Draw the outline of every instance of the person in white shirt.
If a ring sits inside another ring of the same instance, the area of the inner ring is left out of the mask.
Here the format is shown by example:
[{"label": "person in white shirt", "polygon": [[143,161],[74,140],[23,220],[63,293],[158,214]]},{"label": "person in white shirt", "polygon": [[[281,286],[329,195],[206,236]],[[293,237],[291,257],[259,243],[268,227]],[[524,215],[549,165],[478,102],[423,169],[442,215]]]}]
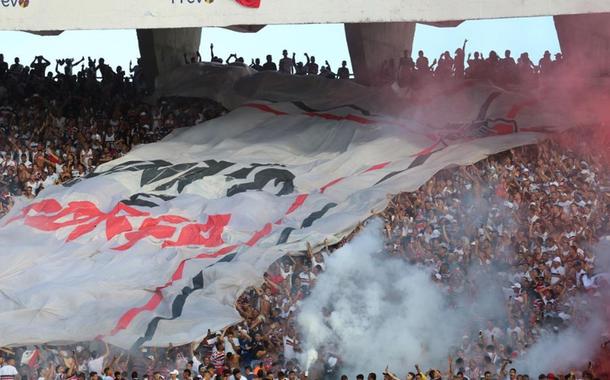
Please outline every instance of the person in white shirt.
[{"label": "person in white shirt", "polygon": [[103,343],[105,344],[105,350],[103,354],[101,356],[97,357],[96,352],[92,352],[92,353],[91,357],[87,363],[88,372],[95,372],[99,374],[101,374],[103,370],[104,366],[103,366],[105,358],[107,357],[110,351],[109,347],[107,343]]},{"label": "person in white shirt", "polygon": [[19,380],[19,374],[15,366],[15,359],[10,357],[2,367],[0,367],[0,380]]},{"label": "person in white shirt", "polygon": [[232,372],[233,373],[229,378],[229,380],[246,380],[248,379],[241,374],[241,370],[239,368],[235,368]]}]

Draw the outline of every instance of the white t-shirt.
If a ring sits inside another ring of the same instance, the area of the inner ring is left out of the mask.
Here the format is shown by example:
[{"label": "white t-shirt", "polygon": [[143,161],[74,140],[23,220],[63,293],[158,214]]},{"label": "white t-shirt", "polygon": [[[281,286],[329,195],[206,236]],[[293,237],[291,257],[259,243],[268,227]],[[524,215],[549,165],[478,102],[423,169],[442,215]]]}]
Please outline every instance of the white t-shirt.
[{"label": "white t-shirt", "polygon": [[13,380],[18,373],[18,372],[14,366],[8,364],[3,366],[0,369],[0,380]]},{"label": "white t-shirt", "polygon": [[103,366],[104,358],[102,355],[101,357],[93,359],[90,359],[87,364],[88,370],[90,372],[97,372],[99,376],[101,374],[103,370]]},{"label": "white t-shirt", "polygon": [[497,327],[493,327],[492,330],[486,329],[483,331],[483,335],[486,341],[487,342],[491,342],[491,337],[494,336],[494,339],[497,339],[501,337],[502,335],[502,330],[501,330]]},{"label": "white t-shirt", "polygon": [[296,358],[295,352],[294,349],[295,344],[295,340],[289,336],[284,336],[283,338],[284,350],[284,356],[286,360],[290,360]]},{"label": "white t-shirt", "polygon": [[194,357],[193,355],[192,359],[193,363],[192,370],[194,373],[194,374],[198,374],[199,372],[199,366],[202,364],[195,355]]},{"label": "white t-shirt", "polygon": [[[233,348],[233,344],[232,346],[228,337],[225,337],[224,340],[225,353],[229,353],[236,354],[235,350]],[[232,340],[234,345],[237,347],[239,347],[239,341],[237,338],[233,338]]]},{"label": "white t-shirt", "polygon": [[301,281],[301,286],[309,287],[312,279],[312,275],[314,275],[310,272],[304,272],[306,271],[299,273],[299,277]]}]

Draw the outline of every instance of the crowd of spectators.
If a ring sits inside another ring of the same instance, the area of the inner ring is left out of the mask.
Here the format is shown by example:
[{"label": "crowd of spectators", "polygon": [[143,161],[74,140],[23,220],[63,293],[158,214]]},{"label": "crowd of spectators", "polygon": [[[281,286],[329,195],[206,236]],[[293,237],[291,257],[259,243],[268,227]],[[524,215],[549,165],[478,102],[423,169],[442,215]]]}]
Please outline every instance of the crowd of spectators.
[{"label": "crowd of spectators", "polygon": [[414,87],[425,85],[432,79],[439,81],[455,79],[456,80],[470,79],[481,80],[488,80],[501,85],[514,84],[523,84],[535,82],[538,78],[542,78],[559,75],[564,66],[564,59],[562,53],[556,53],[553,59],[548,49],[539,60],[537,66],[532,60],[527,52],[522,52],[516,60],[510,50],[505,50],[502,58],[494,50],[490,51],[486,59],[483,53],[476,51],[466,56],[466,48],[468,40],[465,40],[463,46],[455,50],[453,57],[449,51],[443,52],[438,59],[434,59],[431,64],[422,50],[418,51],[417,57],[414,61],[409,50],[404,50],[402,58],[385,60],[380,68],[377,81],[382,84],[397,82],[402,87]]},{"label": "crowd of spectators", "polygon": [[[421,49],[414,60],[409,50],[403,50],[403,56],[384,60],[374,75],[374,84],[380,85],[397,83],[402,87],[416,87],[426,85],[432,80],[441,81],[453,79],[463,79],[488,80],[498,84],[530,83],[539,78],[559,75],[564,65],[564,56],[558,52],[553,57],[547,49],[536,65],[527,52],[522,52],[516,60],[510,50],[505,50],[502,58],[492,49],[486,59],[483,52],[466,53],[467,40],[465,40],[463,46],[455,50],[453,55],[448,51],[443,52],[438,59],[434,59],[432,63]],[[267,55],[263,64],[259,58],[252,59],[249,67],[257,71],[277,71],[285,74],[322,76],[332,79],[348,79],[352,76],[345,60],[335,73],[327,60],[323,66],[318,64],[315,57],[305,53],[302,60],[298,59],[296,53],[289,54],[287,50],[282,50],[282,56],[276,65],[272,55]],[[246,67],[245,59],[234,53],[224,60],[215,55],[212,43],[210,49],[210,61],[214,63]],[[185,63],[203,62],[199,51],[189,55],[184,54]]]},{"label": "crowd of spectators", "polygon": [[601,155],[582,155],[562,148],[555,142],[550,140],[537,145],[518,148],[489,158],[469,167],[441,172],[418,191],[394,196],[386,213],[387,250],[391,255],[401,257],[413,264],[433,268],[432,278],[451,298],[476,300],[484,292],[492,292],[493,286],[477,279],[493,278],[493,284],[501,284],[506,313],[503,317],[482,321],[475,305],[459,310],[472,318],[473,326],[450,354],[454,357],[453,367],[469,378],[505,375],[508,361],[523,358],[529,347],[542,337],[557,333],[572,325],[582,327],[589,322],[595,305],[603,304],[609,278],[605,267],[597,268],[596,246],[599,238],[608,234],[610,205],[609,172]]},{"label": "crowd of spectators", "polygon": [[[450,301],[481,292],[473,278],[492,273],[503,288],[506,317],[480,321],[474,314],[471,329],[450,351],[449,369],[409,372],[407,379],[493,379],[528,380],[527,375],[508,368],[509,361],[521,358],[540,337],[560,331],[571,325],[587,323],[590,306],[606,284],[606,276],[597,272],[594,245],[608,230],[608,167],[590,152],[576,153],[550,140],[537,145],[518,148],[492,156],[472,166],[443,170],[415,192],[395,195],[383,215],[388,240],[386,254],[429,269],[433,280],[447,295],[449,307],[458,307]],[[187,126],[221,115],[225,109],[213,101],[197,99],[164,99],[153,104],[142,102],[145,91],[140,85],[141,67],[130,67],[131,78],[119,67],[113,69],[103,61],[88,60],[77,73],[75,68],[85,60],[56,60],[55,73],[45,73],[51,62],[37,56],[27,69],[16,59],[10,67],[0,54],[0,215],[7,212],[14,196],[33,197],[45,187],[91,173],[97,165],[124,155],[135,145],[158,140],[177,127]],[[293,379],[306,377],[297,359],[301,339],[295,320],[301,300],[308,296],[326,267],[326,258],[344,242],[316,253],[312,250],[284,257],[270,267],[261,286],[247,289],[235,304],[244,321],[218,332],[208,331],[204,339],[187,346],[124,351],[96,341],[76,345],[3,348],[5,359],[0,359],[0,380],[30,379],[55,380],[198,379]],[[396,68],[390,60],[384,66],[390,80],[415,75],[482,78],[511,72],[516,76],[544,74],[560,67],[561,58],[551,61],[547,54],[536,67],[524,55],[516,65],[507,52],[505,61],[492,54],[486,59],[476,54],[464,70],[464,46],[453,59],[447,52],[430,66],[422,52],[414,63],[407,52]],[[333,73],[328,64],[320,71],[314,57],[306,56],[306,64],[298,63],[284,51],[278,70],[288,74],[319,75],[323,71]],[[341,371],[341,359],[323,351],[308,375],[312,379],[335,378]],[[540,380],[595,379],[593,366],[570,373],[541,375]],[[270,55],[262,66],[257,59],[251,65],[256,70],[277,70]],[[575,304],[576,294],[587,294],[591,299],[589,305]],[[244,64],[243,59],[231,54],[230,64]],[[193,57],[184,56],[187,62],[197,62],[197,54]],[[384,379],[396,378],[391,372],[383,372]],[[222,63],[212,52],[213,61]]]},{"label": "crowd of spectators", "polygon": [[[596,156],[579,154],[549,140],[537,145],[521,147],[492,156],[472,166],[448,169],[437,174],[417,191],[393,196],[387,208],[380,216],[384,220],[387,240],[385,255],[399,258],[430,271],[430,277],[447,296],[447,307],[463,313],[477,310],[476,305],[460,306],[456,299],[476,301],[478,293],[491,291],[474,280],[492,274],[502,290],[501,300],[505,305],[505,316],[484,321],[473,311],[471,329],[464,332],[463,340],[448,347],[448,368],[423,371],[417,367],[406,379],[496,379],[527,380],[531,374],[520,373],[508,364],[525,356],[529,348],[542,337],[588,323],[591,310],[607,287],[607,275],[598,271],[594,247],[599,238],[608,233],[610,204],[608,168]],[[326,259],[349,238],[315,253],[310,247],[306,252],[284,257],[270,267],[261,286],[250,288],[239,297],[236,306],[244,321],[218,332],[208,331],[203,339],[187,346],[145,349],[128,352],[106,347],[99,341],[66,347],[39,346],[40,356],[34,365],[24,365],[31,353],[18,349],[10,355],[23,358],[20,375],[42,380],[89,379],[117,380],[146,378],[191,380],[198,377],[202,379],[339,379],[342,360],[337,354],[323,351],[306,375],[298,360],[302,341],[295,318],[301,303],[316,285],[316,279],[326,270]],[[572,372],[541,374],[539,380],[567,380],[603,378],[593,363]],[[386,369],[383,379],[399,378]]]},{"label": "crowd of spectators", "polygon": [[[267,55],[262,65],[260,58],[251,59],[251,64],[247,65],[243,57],[239,57],[236,53],[230,54],[225,61],[214,54],[214,45],[210,44],[210,63],[223,64],[234,66],[247,66],[256,71],[262,71],[279,72],[284,74],[305,76],[309,75],[325,77],[331,79],[349,79],[351,75],[346,60],[342,62],[336,73],[332,69],[330,64],[327,60],[321,67],[316,61],[315,56],[304,53],[305,61],[298,61],[294,52],[290,57],[287,50],[282,50],[282,57],[276,65],[271,54]],[[184,54],[184,60],[186,64],[191,64],[203,62],[200,52],[195,52],[191,54]]]},{"label": "crowd of spectators", "polygon": [[[22,66],[17,57],[10,68],[0,54],[0,217],[8,212],[17,197],[33,198],[44,188],[90,174],[99,165],[125,155],[134,145],[157,141],[165,136],[175,128],[190,126],[220,115],[226,111],[221,105],[211,100],[190,98],[164,98],[152,103],[143,101],[145,94],[139,86],[140,70],[138,66],[130,67],[134,78],[127,78],[120,67],[113,71],[101,57],[98,64],[89,57],[87,66],[76,72],[74,68],[84,60],[76,62],[72,58],[57,60],[55,67],[56,76],[46,70],[51,63],[42,56],[35,57],[29,68]],[[101,72],[101,80],[95,77]]]}]

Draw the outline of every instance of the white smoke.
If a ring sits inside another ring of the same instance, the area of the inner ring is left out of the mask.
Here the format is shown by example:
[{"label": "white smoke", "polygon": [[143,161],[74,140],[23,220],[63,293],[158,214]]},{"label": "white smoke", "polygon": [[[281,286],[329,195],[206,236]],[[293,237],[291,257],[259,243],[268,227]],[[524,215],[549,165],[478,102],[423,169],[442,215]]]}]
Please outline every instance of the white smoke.
[{"label": "white smoke", "polygon": [[351,242],[335,252],[328,260],[326,272],[320,277],[310,297],[305,300],[297,321],[305,338],[303,364],[309,368],[314,351],[334,352],[343,363],[342,370],[346,372],[380,370],[388,365],[392,371],[408,372],[416,362],[425,368],[443,363],[444,371],[450,342],[455,342],[463,335],[465,320],[452,310],[447,309],[444,297],[437,285],[432,282],[430,273],[423,269],[409,265],[402,260],[389,258],[382,252],[383,244],[380,221],[373,221]]},{"label": "white smoke", "polygon": [[[587,364],[596,354],[602,342],[610,338],[605,307],[610,299],[607,288],[603,287],[591,293],[575,296],[571,301],[575,306],[588,314],[586,323],[571,327],[556,334],[548,334],[540,338],[528,351],[525,357],[515,363],[515,367],[521,371],[536,375],[542,373],[586,368]],[[610,272],[610,236],[606,236],[592,249],[596,258],[596,273]]]},{"label": "white smoke", "polygon": [[[465,297],[454,299],[452,308],[438,284],[433,282],[431,269],[410,265],[403,260],[390,258],[383,250],[384,246],[380,221],[374,220],[355,238],[328,258],[326,272],[321,276],[311,294],[302,304],[298,322],[304,341],[301,361],[307,370],[318,358],[325,363],[328,359],[327,353],[332,353],[342,361],[342,373],[354,374],[360,372],[379,371],[387,366],[400,376],[414,370],[413,366],[418,363],[421,368],[436,368],[444,372],[447,370],[447,356],[461,341],[461,337],[475,326],[482,327],[485,320],[506,318],[503,297],[499,294],[501,286],[497,277],[470,273],[477,289],[482,290],[472,300]],[[570,328],[558,333],[546,333],[528,351],[525,357],[512,364],[519,372],[534,375],[577,368],[582,369],[595,354],[605,332],[606,324],[603,318],[603,298],[584,296],[571,299],[578,308],[586,300],[591,311],[588,322],[583,326]],[[598,246],[597,250],[609,251],[607,241],[605,246]],[[610,265],[598,263],[598,268],[610,268]],[[480,317],[473,322],[473,316]]]},{"label": "white smoke", "polygon": [[520,373],[527,373],[532,376],[544,373],[568,372],[573,369],[581,370],[587,367],[587,363],[591,360],[596,353],[599,347],[600,335],[604,330],[604,326],[600,319],[595,317],[583,328],[570,327],[566,330],[556,334],[550,333],[542,338],[532,347],[528,351],[524,358],[515,362],[513,366],[518,369]]}]

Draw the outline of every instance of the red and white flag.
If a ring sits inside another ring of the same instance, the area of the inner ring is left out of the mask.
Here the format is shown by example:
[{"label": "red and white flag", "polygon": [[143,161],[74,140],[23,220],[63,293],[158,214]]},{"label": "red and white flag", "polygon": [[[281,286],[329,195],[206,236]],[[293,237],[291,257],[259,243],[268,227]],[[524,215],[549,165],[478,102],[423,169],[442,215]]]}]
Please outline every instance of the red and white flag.
[{"label": "red and white flag", "polygon": [[35,368],[39,355],[39,350],[40,349],[36,348],[32,350],[27,350],[22,354],[21,361],[21,365],[27,365],[31,368]]}]

